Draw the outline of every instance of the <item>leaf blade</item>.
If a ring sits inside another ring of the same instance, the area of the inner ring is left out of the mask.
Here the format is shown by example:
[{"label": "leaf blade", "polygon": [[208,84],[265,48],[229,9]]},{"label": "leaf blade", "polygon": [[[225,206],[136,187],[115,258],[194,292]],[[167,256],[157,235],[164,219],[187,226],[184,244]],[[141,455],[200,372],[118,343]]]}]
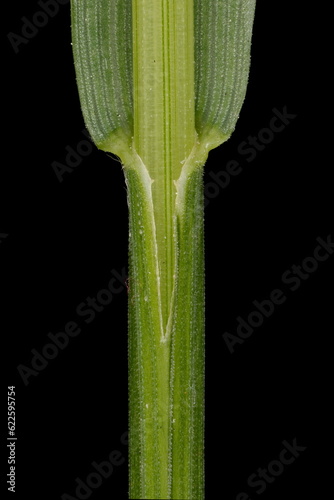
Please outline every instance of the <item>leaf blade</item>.
[{"label": "leaf blade", "polygon": [[204,0],[194,0],[195,4],[195,84],[196,106],[196,128],[199,135],[206,137],[215,133],[222,142],[230,136],[234,129],[245,97],[249,71],[252,27],[256,0],[212,0],[208,3]]},{"label": "leaf blade", "polygon": [[106,149],[107,142],[109,152],[113,142],[113,133],[119,136],[121,131],[124,136],[131,137],[133,128],[132,51],[132,17],[131,0],[101,0],[94,2],[87,0],[71,0],[72,38],[73,51],[80,101],[85,123],[96,145],[102,149]]}]

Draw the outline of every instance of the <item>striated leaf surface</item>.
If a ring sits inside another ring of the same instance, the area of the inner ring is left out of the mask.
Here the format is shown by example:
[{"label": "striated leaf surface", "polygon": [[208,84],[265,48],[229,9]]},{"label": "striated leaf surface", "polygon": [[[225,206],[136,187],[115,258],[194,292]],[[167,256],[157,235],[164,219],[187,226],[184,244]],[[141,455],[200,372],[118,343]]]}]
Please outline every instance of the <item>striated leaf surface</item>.
[{"label": "striated leaf surface", "polygon": [[228,138],[234,129],[245,97],[249,74],[251,39],[256,0],[194,0],[195,24],[195,84],[196,106],[196,129],[200,136],[206,131],[216,130],[217,135],[220,133]]},{"label": "striated leaf surface", "polygon": [[[130,138],[133,130],[133,100],[132,67],[132,0],[71,0],[72,36],[73,51],[79,95],[83,114],[86,125],[96,145],[102,149],[110,149],[113,145],[113,131],[115,143],[120,134]],[[111,150],[117,154],[117,145],[115,144],[116,151]]]}]

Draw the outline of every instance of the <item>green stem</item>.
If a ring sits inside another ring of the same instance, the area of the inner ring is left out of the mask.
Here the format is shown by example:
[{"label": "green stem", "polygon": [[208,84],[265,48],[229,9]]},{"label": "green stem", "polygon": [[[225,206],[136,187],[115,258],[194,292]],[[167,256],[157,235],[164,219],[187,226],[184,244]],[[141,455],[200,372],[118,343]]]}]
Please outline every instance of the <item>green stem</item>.
[{"label": "green stem", "polygon": [[183,163],[189,155],[195,142],[194,81],[194,49],[193,0],[133,0],[133,64],[134,106],[134,146],[146,167],[153,181],[152,190],[157,242],[159,253],[161,302],[163,327],[165,328],[168,320],[174,282],[175,252],[173,236],[173,222],[176,191],[174,181],[179,177]]},{"label": "green stem", "polygon": [[130,498],[153,499],[203,499],[203,442],[204,366],[203,231],[202,168],[205,158],[199,161],[194,106],[194,65],[193,2],[176,0],[133,0],[134,137],[133,142],[134,159],[125,165],[130,221],[129,365],[130,431]]},{"label": "green stem", "polygon": [[159,279],[157,267],[156,239],[151,188],[147,173],[140,172],[138,168],[125,167],[130,215],[130,269],[129,292],[129,364],[130,430],[130,499],[202,499],[204,484],[203,461],[204,367],[204,276],[202,168],[195,168],[187,175],[185,182],[177,196],[175,211],[174,239],[177,247],[175,286],[171,320],[165,333],[161,328],[159,296]]}]

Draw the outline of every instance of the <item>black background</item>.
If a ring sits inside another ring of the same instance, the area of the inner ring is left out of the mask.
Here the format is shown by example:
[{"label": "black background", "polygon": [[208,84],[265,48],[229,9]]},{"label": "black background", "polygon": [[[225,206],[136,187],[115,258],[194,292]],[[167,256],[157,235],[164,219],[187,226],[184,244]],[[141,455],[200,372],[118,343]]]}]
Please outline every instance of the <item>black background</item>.
[{"label": "black background", "polygon": [[[212,182],[210,173],[225,171],[228,160],[237,160],[242,170],[225,188],[207,188],[206,226],[206,498],[236,499],[240,492],[248,493],[250,499],[301,499],[308,493],[320,499],[329,476],[327,458],[329,396],[328,381],[333,299],[332,283],[334,255],[324,262],[294,291],[281,281],[283,273],[313,254],[318,237],[325,239],[333,232],[332,159],[332,138],[326,136],[328,64],[325,53],[327,29],[317,32],[311,27],[324,22],[323,14],[301,7],[291,11],[291,2],[258,2],[254,31],[250,80],[246,99],[235,132],[227,143],[211,153],[205,169],[205,184]],[[127,445],[120,441],[127,428],[127,295],[125,286],[89,325],[75,313],[78,305],[107,286],[113,269],[121,273],[127,265],[127,203],[121,164],[94,148],[71,173],[65,173],[60,183],[51,165],[55,161],[65,164],[66,146],[76,147],[84,138],[84,126],[78,99],[71,50],[69,4],[60,6],[59,13],[15,53],[7,37],[8,32],[21,33],[24,15],[30,20],[39,9],[37,1],[7,2],[3,37],[5,62],[2,97],[2,165],[0,171],[0,281],[3,386],[1,410],[6,418],[6,386],[16,385],[17,427],[16,457],[17,493],[8,497],[59,500],[64,493],[75,496],[75,480],[94,472],[91,463],[106,460],[113,449],[127,456]],[[238,315],[246,319],[255,308],[251,302],[267,299],[274,288],[283,289],[287,300],[231,354],[222,335],[227,331],[235,335]],[[30,376],[26,386],[17,370],[19,364],[30,366],[33,348],[40,352],[49,341],[47,334],[61,332],[69,321],[76,321],[82,330],[39,374]],[[294,441],[307,448],[261,495],[246,484],[249,476],[279,457],[283,440]],[[269,125],[275,110],[285,109],[296,117],[262,149],[251,162],[238,149],[241,143],[259,135]],[[93,499],[127,498],[127,466],[125,462],[89,496]],[[6,421],[1,431],[2,447],[6,448]],[[8,469],[4,452],[3,471]],[[6,492],[4,475],[1,487]]]}]

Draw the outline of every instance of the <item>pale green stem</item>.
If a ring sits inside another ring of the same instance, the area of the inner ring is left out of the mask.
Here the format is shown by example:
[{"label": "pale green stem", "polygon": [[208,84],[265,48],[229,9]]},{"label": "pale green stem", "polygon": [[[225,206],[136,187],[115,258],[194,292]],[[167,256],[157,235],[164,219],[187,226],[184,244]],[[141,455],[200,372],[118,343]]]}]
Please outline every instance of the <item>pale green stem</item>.
[{"label": "pale green stem", "polygon": [[175,202],[175,189],[174,180],[178,179],[183,164],[189,155],[195,142],[194,81],[194,47],[193,0],[133,0],[133,60],[134,112],[134,147],[147,169],[150,176],[153,181],[152,190],[157,243],[159,251],[160,283],[163,327],[167,325],[174,282],[175,253],[173,235],[173,221]]},{"label": "pale green stem", "polygon": [[203,499],[203,446],[204,362],[203,237],[202,172],[194,162],[193,153],[198,147],[195,127],[194,96],[194,45],[193,2],[176,0],[133,0],[134,148],[136,160],[125,166],[130,214],[130,285],[129,308],[130,428],[130,498],[183,499]]}]

